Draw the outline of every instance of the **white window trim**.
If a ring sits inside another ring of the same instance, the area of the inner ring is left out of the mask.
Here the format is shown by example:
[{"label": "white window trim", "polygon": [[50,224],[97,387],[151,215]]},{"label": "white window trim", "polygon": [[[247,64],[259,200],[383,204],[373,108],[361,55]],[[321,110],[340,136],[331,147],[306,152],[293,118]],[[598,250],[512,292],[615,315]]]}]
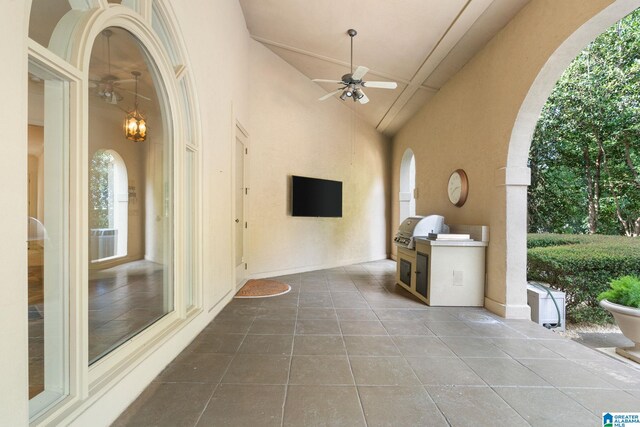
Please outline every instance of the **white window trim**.
[{"label": "white window trim", "polygon": [[[70,197],[69,204],[69,304],[70,308],[69,355],[69,395],[61,401],[33,419],[31,425],[66,424],[92,405],[113,386],[193,319],[202,312],[201,259],[201,179],[200,130],[196,96],[192,91],[186,100],[179,91],[179,81],[184,79],[188,89],[192,87],[192,79],[186,57],[180,54],[186,50],[165,6],[161,0],[153,3],[149,0],[124,0],[123,5],[109,4],[104,0],[79,0],[70,2],[74,9],[63,18],[55,30],[48,50],[29,39],[28,59],[45,66],[73,83],[70,93],[69,130]],[[82,143],[88,137],[88,71],[93,41],[103,29],[111,26],[123,28],[135,36],[145,48],[157,69],[160,80],[164,83],[163,101],[167,105],[171,120],[170,133],[173,152],[172,182],[173,190],[173,286],[174,310],[103,358],[89,367],[88,362],[88,297],[86,287],[88,280],[88,147]],[[195,209],[193,229],[194,284],[184,284],[184,261],[177,255],[184,253],[184,213],[188,209]],[[187,149],[194,154],[194,173],[193,206],[184,206],[184,157]],[[152,27],[153,11],[162,18],[160,26],[166,33],[160,37]],[[193,305],[185,307],[185,286],[192,285]],[[170,56],[182,60],[180,65],[170,63]],[[190,126],[191,130],[188,134],[185,126]],[[174,46],[165,46],[170,41]]]}]

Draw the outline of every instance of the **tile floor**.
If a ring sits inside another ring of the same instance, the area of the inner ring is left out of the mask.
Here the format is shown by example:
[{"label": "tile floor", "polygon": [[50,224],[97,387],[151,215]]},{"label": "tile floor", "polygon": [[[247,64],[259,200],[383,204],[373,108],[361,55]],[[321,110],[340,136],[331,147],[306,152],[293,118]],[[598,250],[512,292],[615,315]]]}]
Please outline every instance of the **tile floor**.
[{"label": "tile floor", "polygon": [[483,309],[427,307],[394,285],[395,262],[380,261],[341,268],[280,277],[294,288],[289,294],[274,298],[233,300],[197,338],[183,351],[115,422],[115,426],[385,426],[451,425],[456,426],[531,425],[600,426],[602,411],[640,411],[640,371],[529,322],[497,318]]},{"label": "tile floor", "polygon": [[[89,301],[89,359],[91,364],[154,322],[173,308],[165,306],[163,279],[164,270],[162,265],[144,260],[131,262],[107,269],[91,271],[88,285]],[[29,395],[30,399],[44,390],[44,372],[45,366],[44,329],[45,313],[42,272],[38,271],[31,272],[31,257],[30,260],[29,293],[30,302],[29,309]],[[41,260],[34,268],[42,265]]]}]

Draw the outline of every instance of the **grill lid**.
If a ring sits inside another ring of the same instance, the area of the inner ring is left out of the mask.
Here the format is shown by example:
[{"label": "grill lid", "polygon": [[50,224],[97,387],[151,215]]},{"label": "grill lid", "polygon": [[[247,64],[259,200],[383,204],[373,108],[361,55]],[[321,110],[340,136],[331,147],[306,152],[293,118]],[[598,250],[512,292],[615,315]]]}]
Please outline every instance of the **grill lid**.
[{"label": "grill lid", "polygon": [[428,216],[414,216],[406,218],[402,223],[399,228],[394,239],[394,242],[397,246],[404,247],[411,249],[414,247],[414,237],[425,237],[430,233],[439,233],[448,232],[448,227],[444,222],[444,217],[439,215],[430,215]]}]

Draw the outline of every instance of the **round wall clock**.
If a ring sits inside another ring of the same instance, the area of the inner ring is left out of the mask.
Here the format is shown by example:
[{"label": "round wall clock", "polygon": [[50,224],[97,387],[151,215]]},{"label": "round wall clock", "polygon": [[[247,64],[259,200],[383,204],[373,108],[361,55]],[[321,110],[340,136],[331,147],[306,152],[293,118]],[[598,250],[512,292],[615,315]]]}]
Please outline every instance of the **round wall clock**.
[{"label": "round wall clock", "polygon": [[451,203],[458,207],[463,206],[466,201],[468,194],[469,185],[468,184],[468,178],[464,170],[460,169],[456,169],[450,176],[448,182],[447,190],[449,199]]}]

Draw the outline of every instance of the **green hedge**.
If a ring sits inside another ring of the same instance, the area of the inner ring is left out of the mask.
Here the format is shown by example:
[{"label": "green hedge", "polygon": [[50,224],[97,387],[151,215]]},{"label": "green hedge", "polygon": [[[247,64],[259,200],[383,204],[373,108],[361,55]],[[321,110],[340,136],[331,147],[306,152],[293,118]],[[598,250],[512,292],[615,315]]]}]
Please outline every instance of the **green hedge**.
[{"label": "green hedge", "polygon": [[[610,322],[611,318],[605,310],[599,307],[597,297],[602,292],[607,289],[611,279],[627,275],[640,275],[640,239],[614,236],[536,235],[529,235],[531,249],[528,250],[528,279],[549,283],[552,287],[566,292],[567,319],[572,322],[586,322],[601,323]],[[555,247],[550,243],[556,241]]]}]

